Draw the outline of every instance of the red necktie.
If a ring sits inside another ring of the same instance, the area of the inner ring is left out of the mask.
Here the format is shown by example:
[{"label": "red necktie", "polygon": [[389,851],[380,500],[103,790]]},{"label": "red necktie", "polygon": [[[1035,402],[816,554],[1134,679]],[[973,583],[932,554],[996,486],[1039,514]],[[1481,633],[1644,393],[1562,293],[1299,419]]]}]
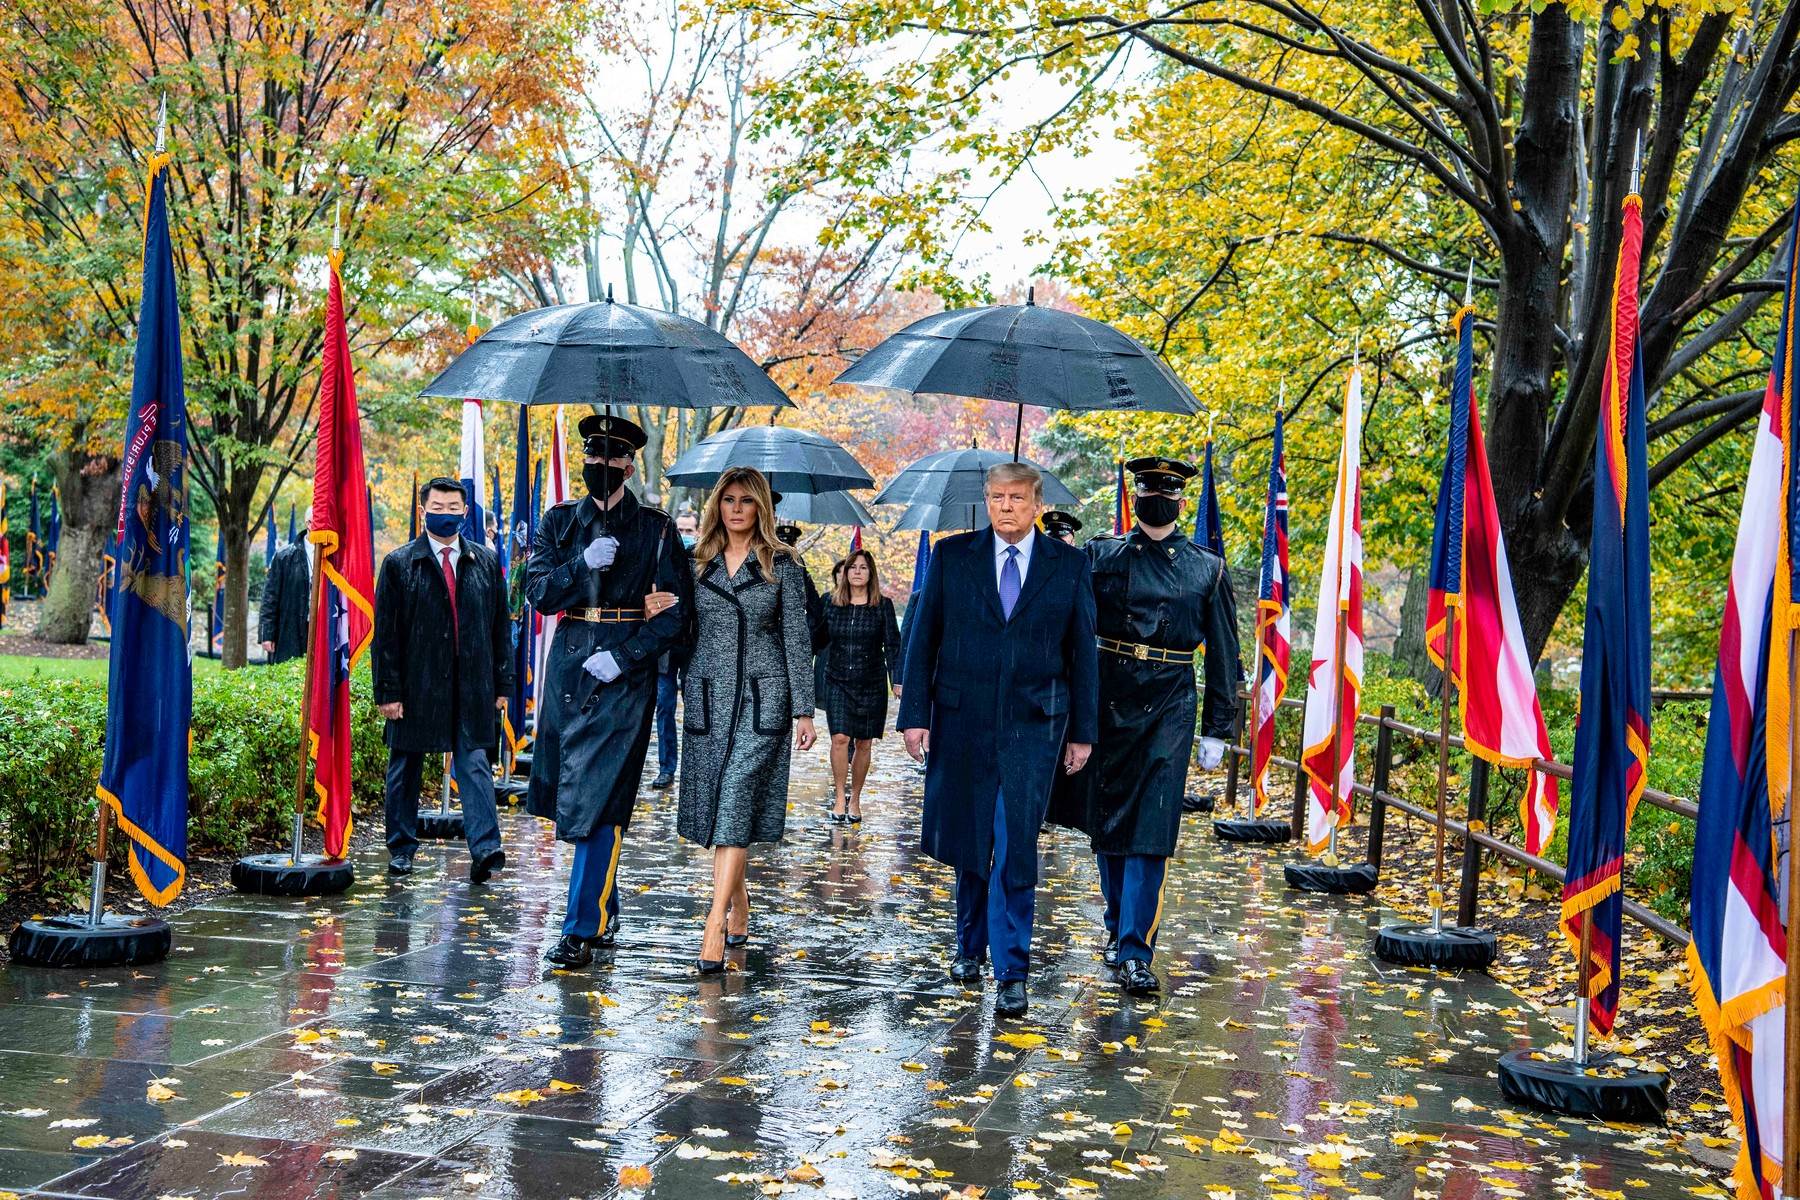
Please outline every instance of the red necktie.
[{"label": "red necktie", "polygon": [[452,564],[452,558],[453,548],[444,548],[441,552],[444,577],[448,590],[453,623],[453,634],[456,630],[457,622],[457,603],[456,599],[457,589],[455,570]]}]

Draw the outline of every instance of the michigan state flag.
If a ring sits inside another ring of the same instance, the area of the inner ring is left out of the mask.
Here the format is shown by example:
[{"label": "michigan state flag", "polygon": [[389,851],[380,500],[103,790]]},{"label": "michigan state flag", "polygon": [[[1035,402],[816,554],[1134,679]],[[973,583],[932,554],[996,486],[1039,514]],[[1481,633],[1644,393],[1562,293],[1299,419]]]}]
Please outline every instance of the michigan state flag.
[{"label": "michigan state flag", "polygon": [[153,904],[167,904],[178,895],[185,881],[189,730],[192,707],[187,560],[189,545],[186,466],[188,440],[176,286],[167,216],[167,154],[160,151],[151,159],[146,204],[142,289],[131,403],[121,461],[122,490],[116,518],[117,566],[113,593],[107,724],[104,759],[97,792],[129,839],[129,870],[141,893]]}]

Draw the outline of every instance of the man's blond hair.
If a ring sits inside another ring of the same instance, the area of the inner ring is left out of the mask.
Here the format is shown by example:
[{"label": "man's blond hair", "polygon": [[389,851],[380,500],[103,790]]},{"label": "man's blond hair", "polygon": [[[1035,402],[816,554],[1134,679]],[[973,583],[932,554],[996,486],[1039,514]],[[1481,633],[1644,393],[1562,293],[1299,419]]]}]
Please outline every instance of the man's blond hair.
[{"label": "man's blond hair", "polygon": [[1021,461],[1009,461],[994,465],[986,471],[984,479],[984,492],[995,483],[1008,483],[1029,482],[1033,487],[1034,500],[1041,503],[1043,498],[1043,486],[1042,475],[1035,466]]}]

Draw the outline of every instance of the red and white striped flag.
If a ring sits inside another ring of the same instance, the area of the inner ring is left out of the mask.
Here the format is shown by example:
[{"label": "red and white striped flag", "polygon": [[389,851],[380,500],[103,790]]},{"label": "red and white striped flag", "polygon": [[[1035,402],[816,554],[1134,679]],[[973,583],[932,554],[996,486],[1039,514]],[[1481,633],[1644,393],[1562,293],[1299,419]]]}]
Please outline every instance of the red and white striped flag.
[{"label": "red and white striped flag", "polygon": [[1274,751],[1276,720],[1290,668],[1289,505],[1285,464],[1283,413],[1276,407],[1256,611],[1257,664],[1252,743],[1253,817],[1260,818],[1269,802],[1268,781]]},{"label": "red and white striped flag", "polygon": [[1302,765],[1309,780],[1307,839],[1309,851],[1317,853],[1327,848],[1332,830],[1347,825],[1351,814],[1351,789],[1355,778],[1354,751],[1363,664],[1363,587],[1360,494],[1360,444],[1362,433],[1361,369],[1352,366],[1344,403],[1344,433],[1322,567],[1305,706]]}]

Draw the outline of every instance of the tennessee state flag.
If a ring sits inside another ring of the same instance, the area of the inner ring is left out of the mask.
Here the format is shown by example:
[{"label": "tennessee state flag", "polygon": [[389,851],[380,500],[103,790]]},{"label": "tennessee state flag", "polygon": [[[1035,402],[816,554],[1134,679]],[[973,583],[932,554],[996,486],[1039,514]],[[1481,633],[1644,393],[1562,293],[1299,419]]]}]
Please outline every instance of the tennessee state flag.
[{"label": "tennessee state flag", "polygon": [[1782,1189],[1786,946],[1777,881],[1774,817],[1785,810],[1787,785],[1787,719],[1771,720],[1775,707],[1792,714],[1784,646],[1795,619],[1791,515],[1797,486],[1792,461],[1797,354],[1794,335],[1795,269],[1792,240],[1776,359],[1758,420],[1727,592],[1703,766],[1691,882],[1692,939],[1687,950],[1697,1008],[1710,1037],[1721,1085],[1741,1137],[1733,1173],[1739,1200],[1774,1200]]},{"label": "tennessee state flag", "polygon": [[1355,737],[1363,662],[1362,524],[1360,506],[1361,377],[1359,367],[1352,366],[1344,404],[1344,430],[1321,576],[1305,707],[1302,766],[1309,780],[1307,838],[1309,850],[1315,854],[1328,847],[1331,830],[1347,825],[1352,813]]},{"label": "tennessee state flag", "polygon": [[317,545],[320,595],[319,619],[312,625],[312,689],[306,704],[309,744],[314,766],[314,784],[327,856],[342,857],[351,825],[351,673],[371,642],[373,581],[370,514],[358,414],[341,290],[341,252],[331,251],[311,525],[307,537]]},{"label": "tennessee state flag", "polygon": [[1252,747],[1252,775],[1254,794],[1254,815],[1260,817],[1269,802],[1268,778],[1275,742],[1276,718],[1289,673],[1291,652],[1290,631],[1291,605],[1289,593],[1289,509],[1285,466],[1283,413],[1276,408],[1256,610],[1257,669],[1254,698]]},{"label": "tennessee state flag", "polygon": [[159,148],[150,161],[145,210],[142,296],[137,329],[132,396],[121,460],[121,493],[115,524],[118,564],[113,598],[105,752],[96,793],[130,841],[128,868],[143,897],[160,906],[176,898],[184,885],[192,689],[189,631],[187,462],[188,440],[177,291],[167,213],[167,170],[172,157]]},{"label": "tennessee state flag", "polygon": [[1215,482],[1213,463],[1213,439],[1209,436],[1205,443],[1202,473],[1202,485],[1195,515],[1195,528],[1191,539],[1195,544],[1211,551],[1221,557],[1225,557],[1222,533],[1222,522]]},{"label": "tennessee state flag", "polygon": [[1626,197],[1610,320],[1609,345],[1595,450],[1593,519],[1580,689],[1581,704],[1571,785],[1567,862],[1561,915],[1564,931],[1579,956],[1582,916],[1590,913],[1593,924],[1588,981],[1590,1024],[1600,1035],[1610,1032],[1616,1019],[1622,910],[1621,873],[1626,830],[1646,784],[1650,741],[1650,604],[1644,384],[1638,342],[1638,290],[1642,234],[1640,197]]},{"label": "tennessee state flag", "polygon": [[1485,448],[1473,380],[1473,309],[1465,305],[1452,320],[1458,336],[1447,453],[1437,503],[1427,613],[1427,652],[1439,669],[1445,668],[1448,612],[1456,610],[1451,678],[1456,689],[1465,744],[1471,753],[1495,765],[1528,769],[1527,784],[1520,803],[1528,853],[1539,855],[1551,839],[1558,803],[1557,780],[1530,769],[1535,759],[1550,759],[1551,749],[1516,603]]}]

